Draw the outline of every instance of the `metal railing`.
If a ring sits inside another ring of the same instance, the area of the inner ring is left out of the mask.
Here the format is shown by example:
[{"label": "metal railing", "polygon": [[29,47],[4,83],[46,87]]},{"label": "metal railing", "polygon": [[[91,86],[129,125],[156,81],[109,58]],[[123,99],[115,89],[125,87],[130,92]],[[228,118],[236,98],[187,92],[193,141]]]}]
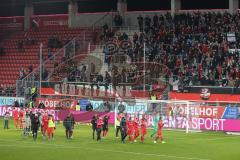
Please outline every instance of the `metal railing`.
[{"label": "metal railing", "polygon": [[[42,58],[42,63],[40,59],[39,62],[39,66],[32,71],[32,72],[22,79],[17,81],[16,84],[16,96],[19,97],[27,97],[25,90],[30,87],[34,86],[38,88],[40,87],[40,70],[42,70],[42,80],[48,80],[54,72],[56,68],[66,60],[75,57],[78,53],[79,55],[82,51],[86,50],[89,42],[87,40],[85,31],[83,34],[73,39],[66,44],[54,54],[46,59]],[[46,57],[47,56],[42,56],[40,55],[44,53],[40,53],[39,60],[41,56],[42,57]]]}]

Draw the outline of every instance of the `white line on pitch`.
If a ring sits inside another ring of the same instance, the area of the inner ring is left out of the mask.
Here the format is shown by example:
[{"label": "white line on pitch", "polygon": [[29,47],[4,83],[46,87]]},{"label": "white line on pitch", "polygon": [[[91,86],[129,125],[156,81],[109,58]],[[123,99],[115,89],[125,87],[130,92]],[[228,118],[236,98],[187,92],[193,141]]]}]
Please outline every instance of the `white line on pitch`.
[{"label": "white line on pitch", "polygon": [[[161,154],[147,153],[132,152],[128,151],[121,151],[111,150],[95,148],[89,148],[73,146],[69,146],[53,144],[37,143],[36,145],[32,146],[20,145],[20,146],[4,144],[0,144],[0,146],[7,147],[25,148],[42,148],[42,146],[37,146],[38,144],[41,145],[45,145],[44,148],[46,148],[46,146],[54,146],[53,150],[55,148],[73,149],[78,149],[91,150],[107,152],[111,152],[127,154],[138,155],[147,156],[164,157],[178,159],[196,160],[211,160],[209,159],[193,157],[189,157],[177,156]],[[29,143],[23,142],[22,143],[28,144],[32,144],[34,143]]]}]

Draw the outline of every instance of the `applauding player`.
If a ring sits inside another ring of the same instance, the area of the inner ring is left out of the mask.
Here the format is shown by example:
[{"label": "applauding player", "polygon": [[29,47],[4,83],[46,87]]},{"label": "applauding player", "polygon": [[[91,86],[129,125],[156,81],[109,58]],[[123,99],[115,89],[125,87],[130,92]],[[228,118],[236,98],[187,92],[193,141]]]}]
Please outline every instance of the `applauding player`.
[{"label": "applauding player", "polygon": [[160,138],[160,139],[163,144],[167,142],[163,141],[163,137],[162,130],[164,125],[161,117],[160,116],[158,123],[158,127],[157,132],[154,143],[157,143],[158,138]]},{"label": "applauding player", "polygon": [[130,143],[132,143],[134,139],[134,120],[133,122],[130,116],[129,119],[127,122],[127,131],[129,138]]},{"label": "applauding player", "polygon": [[145,116],[143,116],[140,122],[141,128],[141,140],[142,144],[144,141],[144,137],[147,133],[147,122],[145,118],[143,117]]},{"label": "applauding player", "polygon": [[111,118],[109,116],[105,115],[103,119],[103,137],[106,137],[108,132],[108,120]]},{"label": "applauding player", "polygon": [[139,135],[139,128],[138,130],[139,123],[138,125],[139,121],[138,118],[135,118],[134,123],[134,142],[137,142],[137,139]]}]

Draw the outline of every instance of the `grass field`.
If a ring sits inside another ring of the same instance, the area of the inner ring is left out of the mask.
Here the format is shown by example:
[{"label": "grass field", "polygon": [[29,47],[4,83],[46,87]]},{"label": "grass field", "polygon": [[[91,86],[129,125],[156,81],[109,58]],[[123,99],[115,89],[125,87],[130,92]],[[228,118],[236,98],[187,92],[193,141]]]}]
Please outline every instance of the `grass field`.
[{"label": "grass field", "polygon": [[3,121],[1,118],[0,123],[1,128],[0,131],[0,160],[24,160],[28,159],[41,160],[94,160],[166,160],[223,160],[240,160],[240,136],[227,135],[223,133],[211,132],[193,133],[187,134],[183,132],[175,131],[164,131],[164,135],[166,144],[154,144],[153,139],[149,137],[151,130],[148,131],[148,135],[146,137],[146,141],[143,145],[139,142],[131,144],[130,143],[122,144],[120,142],[120,138],[114,138],[115,132],[114,127],[111,127],[108,137],[99,142],[92,140],[90,126],[84,125],[79,125],[75,127],[74,134],[74,138],[71,140],[67,140],[64,135],[64,129],[62,124],[58,124],[55,134],[55,138],[53,141],[43,140],[42,136],[39,134],[37,141],[33,141],[31,137],[26,138],[21,135],[23,131],[14,129],[12,121],[10,121],[10,130],[3,130]]}]

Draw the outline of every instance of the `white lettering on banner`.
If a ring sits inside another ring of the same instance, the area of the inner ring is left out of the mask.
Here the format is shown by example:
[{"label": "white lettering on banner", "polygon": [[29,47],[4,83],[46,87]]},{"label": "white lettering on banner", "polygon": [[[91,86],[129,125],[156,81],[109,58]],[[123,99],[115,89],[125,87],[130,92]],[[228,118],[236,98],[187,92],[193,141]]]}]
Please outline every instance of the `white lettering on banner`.
[{"label": "white lettering on banner", "polygon": [[18,100],[19,104],[24,102],[24,98],[20,97],[16,98],[18,97],[0,97],[0,106],[13,105],[16,100],[17,102]]},{"label": "white lettering on banner", "polygon": [[[194,117],[187,121],[187,118],[185,117],[175,117],[175,118],[167,116],[163,116],[164,129],[165,128],[186,129],[187,125],[188,125],[190,130],[211,130],[220,131],[224,131],[226,119],[218,119],[204,118],[200,118]],[[141,119],[143,115],[144,115],[147,122],[148,127],[153,127],[154,123],[155,116],[151,115],[144,114],[134,113],[128,113],[128,117],[137,118]]]},{"label": "white lettering on banner", "polygon": [[[199,116],[212,117],[216,117],[218,113],[218,109],[217,107],[213,107],[197,106],[190,106],[189,108],[189,112],[191,116]],[[177,112],[181,115],[187,115],[187,106],[185,105],[177,105],[175,106],[171,106],[175,114]]]},{"label": "white lettering on banner", "polygon": [[39,103],[41,102],[46,106],[44,107],[51,108],[61,107],[66,108],[70,108],[74,107],[75,103],[74,105],[75,102],[71,100],[63,100],[65,99],[61,100],[57,100],[45,99],[41,99],[40,98]]},{"label": "white lettering on banner", "polygon": [[187,120],[185,117],[178,117],[174,118],[168,117],[163,117],[165,126],[167,128],[174,128],[185,129],[187,126],[188,125],[190,129],[197,130],[212,130],[223,131],[224,129],[224,122],[227,120],[223,119],[219,119],[203,118],[197,118],[195,117],[188,121]]},{"label": "white lettering on banner", "polygon": [[[93,96],[106,97],[104,96],[110,97],[118,95],[120,97],[131,97],[133,96],[131,92],[131,90],[126,90],[124,93],[123,88],[117,88],[117,90],[115,93],[112,89],[108,89],[106,95],[105,92],[105,86],[101,85],[100,85],[98,90],[95,84],[93,87],[93,94],[91,91],[91,85],[84,85],[86,86],[80,85],[68,84],[64,83],[66,84],[58,84],[54,85],[54,94],[61,95],[61,94],[63,95],[80,96],[84,94],[81,92],[85,91],[85,96]],[[112,87],[110,86],[109,86],[110,88]]]},{"label": "white lettering on banner", "polygon": [[71,95],[75,95],[75,85],[69,85],[69,94]]},{"label": "white lettering on banner", "polygon": [[45,21],[43,22],[44,26],[57,26],[68,25],[68,21],[66,20],[53,20],[49,21]]},{"label": "white lettering on banner", "polygon": [[[44,109],[40,109],[34,108],[30,110],[33,112],[42,112],[40,113],[47,112],[48,114],[52,114],[54,119],[57,120],[58,120],[58,114],[59,110]],[[0,106],[0,116],[4,116],[4,114],[8,111],[11,117],[13,114],[13,107],[6,107],[2,106],[1,108]],[[19,111],[20,111],[20,108],[15,108]]]}]

